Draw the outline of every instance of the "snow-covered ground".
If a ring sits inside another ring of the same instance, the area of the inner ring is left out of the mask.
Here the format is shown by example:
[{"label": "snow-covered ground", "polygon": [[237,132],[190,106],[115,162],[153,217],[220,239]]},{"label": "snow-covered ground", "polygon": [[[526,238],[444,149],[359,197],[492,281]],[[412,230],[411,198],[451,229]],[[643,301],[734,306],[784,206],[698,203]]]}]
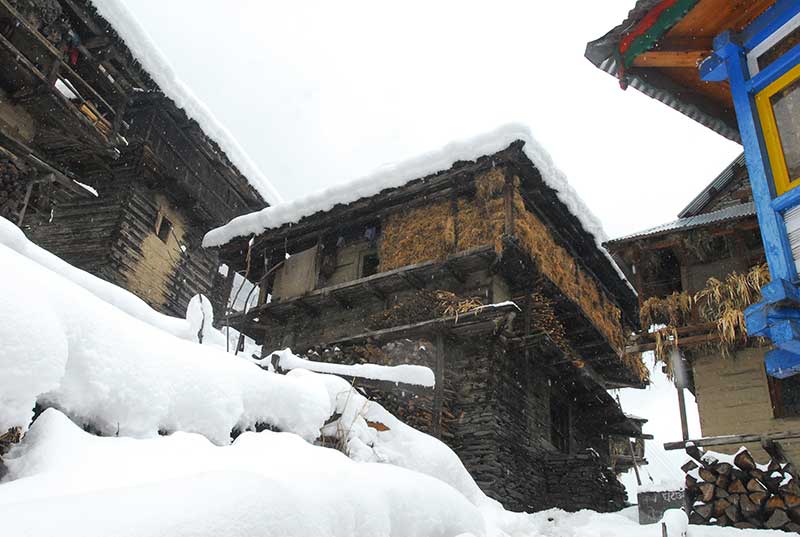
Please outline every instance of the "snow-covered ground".
[{"label": "snow-covered ground", "polygon": [[[646,457],[649,464],[640,468],[642,486],[645,490],[652,488],[664,490],[682,486],[685,477],[679,467],[688,459],[684,451],[664,451],[663,443],[681,439],[681,427],[676,388],[663,371],[660,364],[654,364],[653,353],[645,353],[644,358],[649,369],[651,384],[645,389],[623,389],[618,391],[623,411],[649,419],[645,427],[645,432],[654,435],[654,439],[646,441]],[[701,437],[698,410],[693,394],[685,390],[688,424],[691,439]],[[632,470],[620,478],[628,491],[629,501],[635,502],[638,488],[634,471]]]},{"label": "snow-covered ground", "polygon": [[[205,323],[212,314],[205,300],[194,301],[185,320],[158,315],[127,292],[83,273],[28,242],[16,227],[0,219],[0,264],[4,269],[0,293],[0,431],[12,426],[28,427],[36,400],[49,407],[35,420],[23,440],[4,457],[9,473],[0,484],[0,518],[6,535],[266,536],[553,536],[566,537],[662,535],[660,526],[638,526],[633,512],[602,515],[586,511],[574,515],[555,510],[530,515],[507,512],[481,492],[454,452],[441,442],[407,426],[351,388],[343,378],[301,369],[280,376],[251,361],[225,352],[225,338]],[[690,537],[746,535],[740,530],[691,527]],[[338,444],[339,451],[312,443],[321,439]],[[682,518],[669,522],[679,536]],[[196,342],[202,326],[203,344]],[[231,441],[231,431],[243,432]]]}]

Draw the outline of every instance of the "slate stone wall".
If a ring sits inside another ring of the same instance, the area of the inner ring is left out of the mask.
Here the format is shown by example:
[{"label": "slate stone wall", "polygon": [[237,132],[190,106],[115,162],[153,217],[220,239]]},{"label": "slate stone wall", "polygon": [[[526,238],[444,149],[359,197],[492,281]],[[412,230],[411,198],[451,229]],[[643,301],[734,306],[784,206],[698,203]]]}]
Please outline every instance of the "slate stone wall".
[{"label": "slate stone wall", "polygon": [[[439,437],[458,454],[467,469],[484,492],[511,510],[531,512],[556,507],[571,511],[587,508],[603,511],[613,511],[622,507],[625,499],[624,489],[607,467],[602,444],[608,441],[583,421],[575,419],[571,433],[573,450],[590,448],[594,451],[572,454],[558,453],[550,442],[550,394],[556,389],[543,368],[537,365],[535,352],[509,351],[490,337],[448,342],[443,378],[437,378],[443,389],[442,417]],[[425,340],[401,340],[381,347],[367,358],[344,349],[336,353],[322,352],[312,358],[345,363],[378,362],[390,365],[413,363],[435,368],[435,352],[432,342]],[[429,434],[434,434],[432,396],[411,394],[399,388],[391,391],[366,390],[371,397],[407,423]]]},{"label": "slate stone wall", "polygon": [[551,454],[547,456],[546,496],[552,507],[559,507],[568,511],[576,511],[582,509],[589,509],[601,512],[611,512],[621,510],[625,505],[626,494],[624,487],[596,454],[590,452],[575,454]]}]

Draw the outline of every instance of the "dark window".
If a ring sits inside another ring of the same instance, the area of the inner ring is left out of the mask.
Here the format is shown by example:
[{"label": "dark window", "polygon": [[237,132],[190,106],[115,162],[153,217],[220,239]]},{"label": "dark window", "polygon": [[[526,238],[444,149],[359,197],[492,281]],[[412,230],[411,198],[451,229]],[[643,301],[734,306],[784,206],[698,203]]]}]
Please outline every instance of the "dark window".
[{"label": "dark window", "polygon": [[564,453],[569,453],[570,449],[570,428],[569,405],[565,403],[560,398],[551,398],[550,412],[551,428],[551,441],[555,448]]},{"label": "dark window", "polygon": [[777,59],[783,55],[800,42],[800,27],[793,30],[787,35],[758,57],[757,62],[759,66],[759,70],[763,70]]},{"label": "dark window", "polygon": [[783,379],[777,379],[772,377],[768,377],[774,417],[778,418],[800,416],[800,374]]},{"label": "dark window", "polygon": [[158,226],[157,233],[158,237],[165,243],[167,242],[168,238],[172,232],[173,226],[172,224],[166,217],[162,216],[160,222]]},{"label": "dark window", "polygon": [[376,274],[378,273],[379,261],[377,253],[370,253],[362,256],[361,271],[361,277],[365,277]]}]

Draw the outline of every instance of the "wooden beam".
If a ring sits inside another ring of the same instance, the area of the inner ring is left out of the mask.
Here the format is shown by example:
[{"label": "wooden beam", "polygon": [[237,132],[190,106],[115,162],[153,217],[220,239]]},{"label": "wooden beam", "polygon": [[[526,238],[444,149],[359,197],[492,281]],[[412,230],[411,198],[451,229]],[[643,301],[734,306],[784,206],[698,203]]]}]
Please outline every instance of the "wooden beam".
[{"label": "wooden beam", "polygon": [[463,284],[466,282],[466,278],[464,274],[453,266],[452,262],[445,262],[443,266],[444,270],[454,277],[459,283]]},{"label": "wooden beam", "polygon": [[688,444],[697,447],[718,446],[744,444],[749,443],[760,443],[763,441],[770,441],[794,439],[800,438],[800,431],[788,431],[784,432],[761,434],[749,434],[727,435],[701,438],[675,442],[668,442],[664,444],[664,450],[671,450],[684,449]]},{"label": "wooden beam", "polygon": [[704,49],[702,50],[652,50],[639,55],[633,60],[633,67],[652,67],[685,68],[695,68],[707,57],[711,55],[712,51]]},{"label": "wooden beam", "polygon": [[425,282],[415,274],[405,271],[397,273],[399,277],[412,287],[416,289],[425,289]]},{"label": "wooden beam", "polygon": [[352,304],[334,291],[325,294],[324,296],[333,300],[340,308],[345,309],[352,309]]},{"label": "wooden beam", "polygon": [[318,316],[320,311],[309,304],[303,299],[300,298],[295,300],[290,304],[293,306],[311,316]]},{"label": "wooden beam", "polygon": [[385,302],[387,298],[386,294],[373,285],[370,281],[366,281],[363,285],[364,288],[381,301]]},{"label": "wooden beam", "polygon": [[[686,347],[714,342],[720,339],[719,333],[715,332],[714,333],[691,336],[680,338],[678,340],[678,347]],[[625,347],[625,353],[633,353],[651,351],[656,350],[656,342],[651,343],[644,343]]]}]

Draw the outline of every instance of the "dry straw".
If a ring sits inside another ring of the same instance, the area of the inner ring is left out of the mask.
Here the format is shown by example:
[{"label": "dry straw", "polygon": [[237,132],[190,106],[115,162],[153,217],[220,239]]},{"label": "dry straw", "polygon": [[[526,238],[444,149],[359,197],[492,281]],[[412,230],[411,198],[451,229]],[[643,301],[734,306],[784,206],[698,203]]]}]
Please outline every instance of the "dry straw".
[{"label": "dry straw", "polygon": [[693,295],[686,292],[672,294],[664,298],[652,297],[641,304],[640,319],[643,326],[665,325],[655,332],[655,358],[670,367],[669,353],[670,349],[680,344],[677,329],[695,324],[712,323],[716,325],[718,342],[712,346],[726,357],[734,348],[749,343],[744,318],[744,310],[760,300],[762,286],[769,282],[769,273],[766,263],[752,267],[747,273],[733,272],[721,280],[713,277],[708,279],[705,287]]},{"label": "dry straw", "polygon": [[[429,260],[442,260],[453,253],[492,244],[498,253],[502,252],[502,240],[506,232],[506,203],[503,195],[507,186],[505,172],[497,167],[475,178],[475,198],[460,197],[455,204],[449,200],[434,202],[424,206],[391,214],[384,222],[379,253],[382,271],[389,270]],[[625,342],[620,310],[600,289],[592,276],[586,273],[567,250],[557,243],[547,226],[528,210],[520,192],[519,179],[515,178],[512,186],[513,232],[520,245],[536,263],[539,271],[557,286],[563,294],[576,304],[617,351],[622,354]],[[637,358],[623,355],[623,362],[634,370],[643,381],[646,377],[646,369]]]}]

